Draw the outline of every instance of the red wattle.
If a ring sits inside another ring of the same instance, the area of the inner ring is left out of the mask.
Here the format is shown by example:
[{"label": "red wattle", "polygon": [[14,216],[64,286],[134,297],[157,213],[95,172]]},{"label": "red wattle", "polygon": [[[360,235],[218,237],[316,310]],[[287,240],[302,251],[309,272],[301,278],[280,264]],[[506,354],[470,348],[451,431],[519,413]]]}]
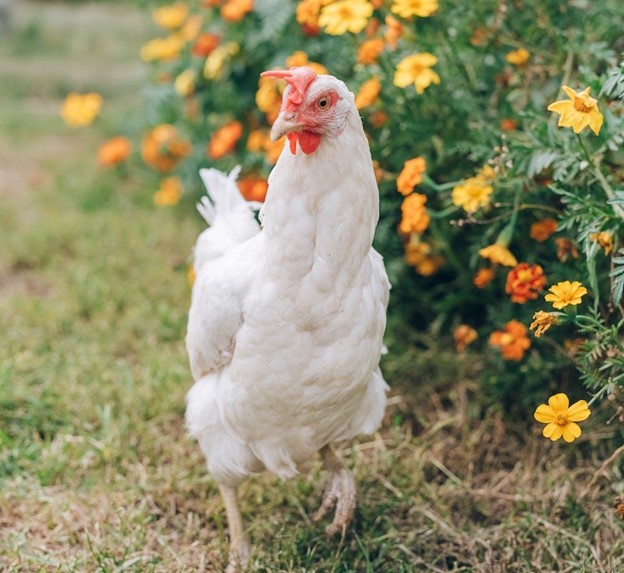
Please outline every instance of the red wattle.
[{"label": "red wattle", "polygon": [[299,143],[302,150],[305,154],[311,154],[316,150],[320,143],[321,139],[320,135],[312,132],[306,131],[302,131],[299,137]]},{"label": "red wattle", "polygon": [[294,132],[289,132],[291,133],[286,134],[290,144],[290,150],[293,155],[297,154],[296,153],[296,145],[298,138],[298,134]]}]

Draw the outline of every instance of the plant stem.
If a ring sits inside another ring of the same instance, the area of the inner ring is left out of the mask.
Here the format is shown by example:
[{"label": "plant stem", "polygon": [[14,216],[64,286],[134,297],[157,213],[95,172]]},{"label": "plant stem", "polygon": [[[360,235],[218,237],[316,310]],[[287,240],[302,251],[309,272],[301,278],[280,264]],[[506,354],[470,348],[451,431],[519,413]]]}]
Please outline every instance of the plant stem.
[{"label": "plant stem", "polygon": [[[608,198],[612,201],[616,199],[615,193],[613,189],[605,177],[600,167],[600,160],[596,157],[593,162],[594,168],[594,172],[596,177],[600,183],[604,191]],[[624,210],[618,204],[612,203],[614,211],[620,218],[624,219]]]}]

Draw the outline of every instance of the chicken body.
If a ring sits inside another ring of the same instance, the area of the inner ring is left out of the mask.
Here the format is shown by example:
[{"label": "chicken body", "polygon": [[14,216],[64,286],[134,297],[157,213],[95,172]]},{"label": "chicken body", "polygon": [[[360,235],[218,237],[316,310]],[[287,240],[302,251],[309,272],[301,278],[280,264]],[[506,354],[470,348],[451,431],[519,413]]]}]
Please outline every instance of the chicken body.
[{"label": "chicken body", "polygon": [[283,479],[294,476],[325,445],[375,431],[384,415],[386,386],[379,368],[388,299],[389,284],[381,257],[371,246],[378,215],[378,193],[368,145],[352,95],[335,77],[318,76],[306,94],[313,100],[326,82],[346,100],[344,122],[336,136],[324,137],[311,153],[286,146],[270,176],[268,196],[262,210],[262,231],[256,226],[247,205],[220,211],[216,200],[213,225],[196,245],[196,278],[189,317],[187,343],[195,383],[188,395],[187,421],[191,434],[196,437],[207,459],[209,471],[218,483],[233,488],[252,473],[267,469]]}]

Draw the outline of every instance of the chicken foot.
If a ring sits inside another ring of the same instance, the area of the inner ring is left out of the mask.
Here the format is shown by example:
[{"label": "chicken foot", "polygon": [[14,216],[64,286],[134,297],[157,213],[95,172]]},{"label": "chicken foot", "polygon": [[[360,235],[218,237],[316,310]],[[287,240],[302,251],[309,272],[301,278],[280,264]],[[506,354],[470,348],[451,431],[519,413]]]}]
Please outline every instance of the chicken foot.
[{"label": "chicken foot", "polygon": [[251,552],[249,543],[245,534],[237,494],[237,488],[219,485],[220,490],[225,508],[228,524],[230,537],[229,560],[225,573],[239,573],[246,566]]},{"label": "chicken foot", "polygon": [[333,521],[325,529],[327,535],[332,536],[341,531],[352,521],[356,505],[356,492],[355,481],[352,473],[336,455],[330,446],[326,445],[320,451],[324,469],[330,472],[328,483],[323,495],[321,505],[311,518],[313,522],[319,522],[331,509],[336,508]]}]

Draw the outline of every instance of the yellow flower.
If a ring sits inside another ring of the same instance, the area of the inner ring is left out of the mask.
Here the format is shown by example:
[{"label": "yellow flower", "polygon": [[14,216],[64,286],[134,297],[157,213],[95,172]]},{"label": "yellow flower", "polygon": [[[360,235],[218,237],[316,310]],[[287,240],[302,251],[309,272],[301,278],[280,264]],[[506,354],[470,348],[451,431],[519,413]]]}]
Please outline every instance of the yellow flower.
[{"label": "yellow flower", "polygon": [[557,101],[549,105],[547,109],[561,115],[557,126],[564,127],[572,127],[575,133],[580,133],[585,127],[589,126],[594,133],[598,135],[603,122],[603,117],[597,106],[597,100],[589,96],[590,87],[578,93],[568,86],[562,86],[563,90],[570,99]]},{"label": "yellow flower", "polygon": [[322,5],[322,0],[302,0],[297,4],[296,15],[296,19],[299,24],[303,26],[307,26],[313,29],[317,29],[319,16]]},{"label": "yellow flower", "polygon": [[187,279],[189,286],[193,286],[195,282],[196,278],[196,272],[193,264],[192,263],[188,265],[187,272]]},{"label": "yellow flower", "polygon": [[381,88],[381,82],[379,77],[376,76],[364,82],[355,97],[355,104],[358,110],[359,110],[372,105],[377,101]]},{"label": "yellow flower", "polygon": [[179,32],[180,35],[183,40],[188,41],[194,40],[198,35],[201,29],[202,24],[202,20],[201,16],[193,16],[188,18],[186,22]]},{"label": "yellow flower", "polygon": [[579,305],[582,301],[582,297],[587,293],[587,289],[581,285],[581,283],[577,281],[572,282],[568,281],[564,281],[556,284],[549,288],[550,293],[545,296],[545,300],[548,302],[552,302],[554,308],[561,309],[571,305]]},{"label": "yellow flower", "polygon": [[166,60],[174,59],[178,57],[184,45],[184,39],[178,35],[172,35],[166,38],[156,38],[149,41],[141,48],[140,53],[141,58],[145,61]]},{"label": "yellow flower", "polygon": [[404,88],[412,84],[414,84],[418,94],[422,94],[424,90],[432,84],[440,84],[440,76],[430,68],[437,63],[437,58],[431,54],[425,52],[411,55],[400,61],[394,76],[394,84],[398,87]]},{"label": "yellow flower", "polygon": [[402,214],[402,219],[399,226],[399,230],[403,233],[407,235],[414,233],[423,233],[427,228],[430,221],[430,217],[426,210],[425,205],[427,198],[424,194],[413,193],[405,198],[401,206]]},{"label": "yellow flower", "polygon": [[530,53],[524,48],[520,48],[508,53],[505,57],[506,61],[512,65],[521,66],[525,65],[528,61],[530,57]]},{"label": "yellow flower", "polygon": [[568,444],[581,435],[581,428],[575,423],[587,419],[591,413],[585,400],[580,400],[569,407],[569,399],[565,393],[559,393],[550,397],[548,401],[548,405],[544,404],[539,405],[534,414],[534,418],[541,423],[548,424],[544,427],[543,436],[555,441],[562,437]]},{"label": "yellow flower", "polygon": [[193,94],[195,87],[196,73],[194,70],[188,69],[178,75],[174,83],[174,88],[177,94],[183,97],[186,97]]},{"label": "yellow flower", "polygon": [[598,233],[593,233],[589,235],[589,240],[597,242],[599,247],[603,249],[606,256],[612,251],[613,247],[613,233],[603,231]]},{"label": "yellow flower", "polygon": [[546,312],[541,310],[534,313],[533,317],[533,321],[530,325],[530,330],[535,330],[535,336],[539,338],[542,334],[548,330],[552,325],[556,323],[556,316],[552,313]]},{"label": "yellow flower", "polygon": [[365,28],[374,9],[373,5],[366,0],[340,0],[324,6],[323,7],[318,22],[320,26],[325,28],[326,33],[333,35],[341,35],[347,32],[358,33]]},{"label": "yellow flower", "polygon": [[153,200],[154,204],[160,206],[169,206],[176,205],[179,201],[182,194],[182,184],[179,178],[175,177],[168,177],[163,180],[159,189],[154,195]]},{"label": "yellow flower", "polygon": [[452,189],[452,201],[454,205],[462,207],[466,212],[474,212],[480,207],[486,207],[490,202],[490,197],[493,191],[493,187],[489,185],[480,177],[474,177],[466,180]]},{"label": "yellow flower", "polygon": [[480,256],[491,261],[496,264],[500,264],[504,266],[514,267],[518,264],[517,260],[511,252],[507,248],[507,247],[500,243],[494,243],[494,244],[479,250]]},{"label": "yellow flower", "polygon": [[60,113],[64,121],[71,127],[81,127],[90,125],[99,113],[101,109],[103,102],[101,95],[94,93],[81,94],[73,92],[68,94],[62,105]]},{"label": "yellow flower", "polygon": [[424,17],[428,17],[438,10],[438,0],[395,0],[391,7],[391,11],[404,18],[409,18],[413,16]]},{"label": "yellow flower", "polygon": [[203,75],[208,79],[214,80],[220,78],[226,61],[234,55],[238,53],[240,48],[238,44],[234,42],[229,42],[214,49],[207,58],[204,65]]},{"label": "yellow flower", "polygon": [[187,5],[183,2],[179,2],[168,6],[164,6],[153,11],[152,16],[155,23],[163,28],[170,29],[178,29],[184,24],[187,18],[189,10]]}]

